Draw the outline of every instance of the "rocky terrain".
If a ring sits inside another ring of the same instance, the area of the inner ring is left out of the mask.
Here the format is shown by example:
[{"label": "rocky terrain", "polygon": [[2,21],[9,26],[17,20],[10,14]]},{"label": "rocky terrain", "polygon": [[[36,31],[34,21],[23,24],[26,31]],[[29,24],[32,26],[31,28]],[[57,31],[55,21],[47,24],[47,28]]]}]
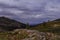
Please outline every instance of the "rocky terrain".
[{"label": "rocky terrain", "polygon": [[[60,38],[60,36],[58,37],[59,36],[52,33],[46,32],[41,32],[34,30],[21,29],[16,29],[16,30],[9,32],[8,33],[5,37],[8,38],[6,40],[58,40]],[[58,38],[58,39],[57,39],[57,38]]]}]

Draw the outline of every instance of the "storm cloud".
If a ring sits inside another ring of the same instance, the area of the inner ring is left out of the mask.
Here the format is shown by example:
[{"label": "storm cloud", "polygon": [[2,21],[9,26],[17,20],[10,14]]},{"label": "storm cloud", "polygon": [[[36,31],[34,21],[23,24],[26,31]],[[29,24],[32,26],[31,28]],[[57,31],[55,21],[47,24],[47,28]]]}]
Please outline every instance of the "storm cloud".
[{"label": "storm cloud", "polygon": [[11,18],[24,23],[28,23],[27,22],[31,24],[35,24],[43,22],[43,21],[52,20],[59,18],[60,18],[60,0],[0,0],[0,16],[3,16]]}]

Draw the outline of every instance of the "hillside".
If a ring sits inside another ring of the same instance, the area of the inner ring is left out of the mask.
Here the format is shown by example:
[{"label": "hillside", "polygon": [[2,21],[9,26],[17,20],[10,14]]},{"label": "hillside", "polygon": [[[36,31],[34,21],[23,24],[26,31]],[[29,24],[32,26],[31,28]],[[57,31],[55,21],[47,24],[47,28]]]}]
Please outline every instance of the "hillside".
[{"label": "hillside", "polygon": [[55,19],[57,20],[49,21],[48,19],[48,22],[44,22],[40,24],[36,25],[30,29],[32,29],[42,31],[46,32],[44,31],[53,32],[60,32],[60,19]]},{"label": "hillside", "polygon": [[27,26],[23,23],[19,22],[15,20],[4,17],[0,17],[0,31],[8,31],[20,28],[25,28]]},{"label": "hillside", "polygon": [[[32,29],[40,31],[44,31],[45,33],[45,31],[52,32],[60,32],[60,19],[58,19],[51,21],[48,20],[48,22],[43,22],[43,23],[32,26],[28,24],[27,25],[23,23],[19,22],[15,20],[4,17],[0,17],[0,31],[10,31],[15,29],[19,29],[23,28]],[[29,26],[30,26],[30,27],[29,28]]]}]

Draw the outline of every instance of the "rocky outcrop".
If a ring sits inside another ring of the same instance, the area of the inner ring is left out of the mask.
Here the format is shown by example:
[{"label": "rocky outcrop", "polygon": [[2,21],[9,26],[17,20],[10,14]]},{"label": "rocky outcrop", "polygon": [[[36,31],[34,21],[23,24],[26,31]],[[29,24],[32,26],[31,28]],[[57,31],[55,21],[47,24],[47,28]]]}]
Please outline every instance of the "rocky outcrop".
[{"label": "rocky outcrop", "polygon": [[21,29],[17,29],[12,32],[10,32],[8,36],[9,36],[8,39],[10,38],[12,40],[54,40],[55,39],[55,35],[53,33],[45,32],[41,32],[34,30]]}]

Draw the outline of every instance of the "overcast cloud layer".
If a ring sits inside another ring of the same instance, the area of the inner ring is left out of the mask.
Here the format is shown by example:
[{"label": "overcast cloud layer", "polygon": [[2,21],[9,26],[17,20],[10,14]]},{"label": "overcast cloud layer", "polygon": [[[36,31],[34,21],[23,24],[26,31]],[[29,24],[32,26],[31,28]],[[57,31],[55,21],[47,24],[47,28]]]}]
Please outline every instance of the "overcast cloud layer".
[{"label": "overcast cloud layer", "polygon": [[52,20],[59,18],[60,18],[60,0],[0,0],[0,16],[4,16],[17,20],[25,23],[29,22],[31,24],[35,24],[43,22],[43,21]]}]

